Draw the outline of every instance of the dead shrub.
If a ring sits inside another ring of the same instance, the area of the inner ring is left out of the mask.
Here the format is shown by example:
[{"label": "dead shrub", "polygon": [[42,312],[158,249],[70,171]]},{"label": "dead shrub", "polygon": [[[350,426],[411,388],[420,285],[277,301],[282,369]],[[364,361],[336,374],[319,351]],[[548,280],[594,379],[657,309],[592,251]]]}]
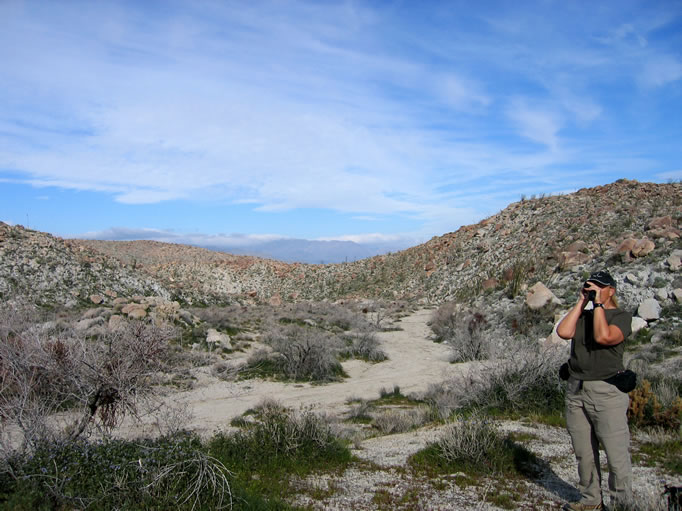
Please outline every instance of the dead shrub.
[{"label": "dead shrub", "polygon": [[495,408],[508,411],[523,412],[556,413],[564,409],[564,389],[558,377],[557,369],[565,359],[564,353],[556,350],[545,350],[534,344],[518,342],[509,347],[510,357],[493,362],[488,362],[482,367],[478,367],[461,376],[430,387],[426,397],[439,416],[446,417],[454,410],[461,407],[482,408]]},{"label": "dead shrub", "polygon": [[343,373],[341,365],[337,358],[341,346],[338,338],[318,329],[303,327],[296,325],[288,325],[269,332],[264,338],[264,342],[272,348],[272,354],[261,351],[250,358],[248,364],[249,368],[260,366],[269,369],[274,369],[285,377],[295,380],[330,381],[340,378]]},{"label": "dead shrub", "polygon": [[44,441],[55,441],[66,438],[74,440],[91,427],[96,427],[105,433],[116,427],[126,415],[138,415],[140,404],[154,393],[155,374],[164,367],[170,340],[176,336],[175,328],[137,322],[128,324],[97,339],[87,339],[75,330],[36,328],[34,319],[20,311],[16,317],[9,308],[0,317],[0,422],[4,430],[20,431],[22,445],[33,446]]},{"label": "dead shrub", "polygon": [[428,422],[429,413],[427,409],[420,408],[414,409],[393,409],[383,410],[373,416],[372,425],[383,434],[390,434],[406,432],[423,425]]},{"label": "dead shrub", "polygon": [[489,359],[494,353],[494,344],[492,340],[495,336],[486,331],[489,323],[481,313],[469,311],[454,303],[447,303],[436,310],[430,322],[431,327],[439,341],[447,343],[452,349],[451,362],[458,362]]},{"label": "dead shrub", "polygon": [[340,356],[347,358],[355,358],[371,362],[381,362],[388,358],[386,354],[381,348],[380,342],[376,335],[370,332],[362,332],[358,333],[344,335],[346,346]]}]

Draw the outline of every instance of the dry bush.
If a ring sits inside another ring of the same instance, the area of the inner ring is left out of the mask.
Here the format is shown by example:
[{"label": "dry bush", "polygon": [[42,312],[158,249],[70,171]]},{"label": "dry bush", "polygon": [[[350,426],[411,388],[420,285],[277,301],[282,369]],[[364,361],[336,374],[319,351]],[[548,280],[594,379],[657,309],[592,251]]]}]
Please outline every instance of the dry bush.
[{"label": "dry bush", "polygon": [[453,418],[439,438],[436,444],[442,457],[450,463],[461,463],[476,466],[483,464],[494,451],[502,449],[503,439],[495,424],[478,411],[474,411],[467,417],[459,415]]},{"label": "dry bush", "polygon": [[338,378],[342,373],[342,368],[336,357],[340,350],[341,344],[339,339],[320,330],[292,325],[268,332],[264,339],[265,343],[271,347],[274,353],[269,355],[269,359],[274,362],[285,376],[296,380],[300,379],[318,381],[330,381]]},{"label": "dry bush", "polygon": [[359,332],[361,333],[348,334],[344,336],[347,345],[340,355],[349,358],[356,358],[370,362],[381,362],[388,358],[386,354],[381,348],[381,344],[378,338],[372,332]]},{"label": "dry bush", "polygon": [[167,357],[169,341],[177,335],[171,326],[156,326],[139,322],[126,324],[123,328],[108,332],[99,339],[88,339],[73,330],[38,328],[30,314],[20,310],[16,315],[7,308],[0,318],[0,423],[4,431],[20,431],[22,445],[33,446],[44,441],[52,441],[64,438],[76,439],[93,425],[104,432],[110,431],[127,415],[137,415],[140,403],[153,394],[154,375],[162,368]]},{"label": "dry bush", "polygon": [[663,405],[656,394],[652,389],[652,385],[648,380],[644,379],[640,383],[637,388],[630,393],[630,401],[627,413],[629,421],[633,424],[639,427],[648,427],[663,428],[669,430],[679,430],[681,424],[682,410],[682,399],[677,394],[667,407]]},{"label": "dry bush", "polygon": [[440,417],[446,417],[456,409],[462,407],[486,407],[509,411],[551,413],[563,410],[564,404],[564,390],[559,380],[557,370],[560,365],[565,359],[565,354],[558,350],[545,350],[534,344],[519,342],[509,347],[510,358],[487,363],[482,367],[478,367],[459,377],[431,386],[427,393],[426,398]]},{"label": "dry bush", "polygon": [[490,358],[495,352],[494,340],[495,335],[488,331],[488,322],[482,314],[471,312],[454,303],[446,303],[433,314],[430,325],[439,340],[448,344],[452,350],[451,362],[459,362],[477,360],[484,360]]},{"label": "dry bush", "polygon": [[429,420],[429,410],[424,408],[418,408],[414,409],[393,409],[383,410],[373,416],[372,425],[376,428],[383,434],[403,433],[426,424]]}]

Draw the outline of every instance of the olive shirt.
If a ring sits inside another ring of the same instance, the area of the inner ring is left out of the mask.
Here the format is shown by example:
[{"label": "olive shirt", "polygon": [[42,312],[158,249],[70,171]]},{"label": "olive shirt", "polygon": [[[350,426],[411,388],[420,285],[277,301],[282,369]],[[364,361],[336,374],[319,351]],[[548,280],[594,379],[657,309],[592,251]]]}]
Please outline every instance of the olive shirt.
[{"label": "olive shirt", "polygon": [[[569,362],[569,372],[575,379],[590,381],[603,380],[612,376],[624,369],[623,362],[624,342],[610,346],[598,344],[594,339],[593,320],[593,310],[584,310],[578,320],[575,333],[571,345],[571,354]],[[630,335],[632,316],[629,312],[617,308],[615,309],[604,309],[608,325],[616,325],[621,331],[625,339]]]}]

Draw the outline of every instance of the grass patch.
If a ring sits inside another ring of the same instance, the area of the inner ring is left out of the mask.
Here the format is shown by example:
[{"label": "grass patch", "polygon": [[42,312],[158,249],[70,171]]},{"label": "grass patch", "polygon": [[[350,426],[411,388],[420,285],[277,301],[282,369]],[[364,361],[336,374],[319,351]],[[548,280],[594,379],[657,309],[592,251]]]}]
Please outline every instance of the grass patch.
[{"label": "grass patch", "polygon": [[244,429],[233,434],[219,434],[209,442],[209,453],[231,468],[235,475],[236,483],[250,493],[276,499],[283,495],[289,495],[297,490],[291,485],[292,474],[302,479],[315,470],[331,471],[343,469],[351,460],[351,455],[347,445],[333,435],[328,423],[322,418],[310,412],[295,414],[273,403],[267,403],[254,411],[255,421]]},{"label": "grass patch", "polygon": [[678,437],[676,438],[671,438],[662,442],[645,442],[639,446],[638,452],[634,457],[636,462],[645,464],[648,466],[656,466],[660,467],[671,474],[682,475],[682,438]]}]

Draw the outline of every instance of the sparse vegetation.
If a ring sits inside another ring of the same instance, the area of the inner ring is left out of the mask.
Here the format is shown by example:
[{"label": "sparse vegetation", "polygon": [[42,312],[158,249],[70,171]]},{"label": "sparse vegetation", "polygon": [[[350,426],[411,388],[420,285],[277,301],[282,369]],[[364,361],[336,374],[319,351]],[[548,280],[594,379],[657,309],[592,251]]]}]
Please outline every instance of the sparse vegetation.
[{"label": "sparse vegetation", "polygon": [[454,417],[438,440],[411,458],[410,463],[417,470],[430,472],[443,473],[463,472],[468,475],[509,474],[537,475],[540,463],[538,459],[529,451],[501,434],[495,424],[482,413],[474,411],[468,415],[458,415]]}]

